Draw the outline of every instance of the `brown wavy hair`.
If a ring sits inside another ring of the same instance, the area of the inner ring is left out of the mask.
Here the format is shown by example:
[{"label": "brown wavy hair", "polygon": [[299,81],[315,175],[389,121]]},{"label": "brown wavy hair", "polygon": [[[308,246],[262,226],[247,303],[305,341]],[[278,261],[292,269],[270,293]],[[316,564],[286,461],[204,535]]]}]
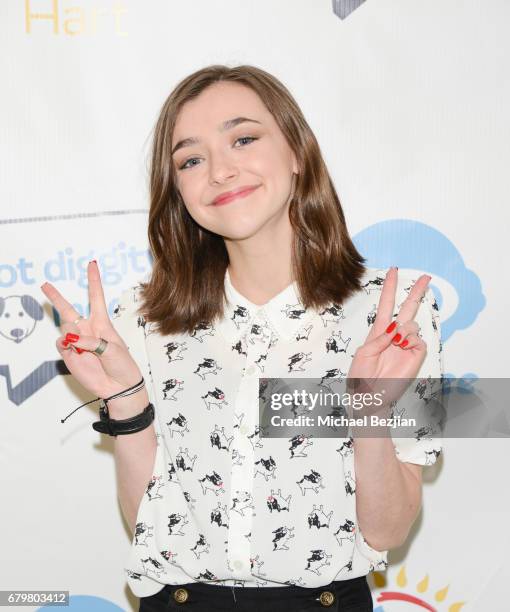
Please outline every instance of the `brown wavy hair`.
[{"label": "brown wavy hair", "polygon": [[301,301],[304,307],[322,308],[331,303],[341,304],[350,296],[361,289],[360,280],[366,269],[364,265],[366,261],[356,249],[348,233],[343,210],[322,156],[318,142],[292,95],[280,81],[266,71],[251,65],[228,66],[224,65],[210,65],[191,74],[179,82],[163,104],[155,126],[150,161],[150,201],[148,236],[153,264],[148,282],[141,283],[139,312],[155,331],[163,335],[192,332],[200,324],[214,324],[215,319],[223,316],[224,278],[229,261],[227,250],[222,237],[200,226],[190,215],[178,190],[171,150],[174,127],[180,110],[186,102],[195,98],[208,87],[216,82],[227,81],[242,84],[256,92],[271,113],[297,158],[299,173],[295,178],[295,188],[290,198],[289,217],[293,230],[292,261],[293,278],[297,281]]}]

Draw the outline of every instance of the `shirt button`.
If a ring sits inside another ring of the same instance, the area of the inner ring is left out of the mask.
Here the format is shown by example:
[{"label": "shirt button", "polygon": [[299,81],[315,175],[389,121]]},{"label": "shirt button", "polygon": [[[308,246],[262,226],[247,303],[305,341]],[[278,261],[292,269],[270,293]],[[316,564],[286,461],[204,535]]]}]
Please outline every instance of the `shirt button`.
[{"label": "shirt button", "polygon": [[240,432],[243,434],[246,434],[248,431],[248,427],[246,425],[242,425],[240,428]]},{"label": "shirt button", "polygon": [[241,569],[243,565],[241,561],[238,560],[234,562],[234,567],[237,569]]},{"label": "shirt button", "polygon": [[255,366],[252,365],[248,367],[246,371],[248,373],[246,374],[252,375],[255,371]]}]

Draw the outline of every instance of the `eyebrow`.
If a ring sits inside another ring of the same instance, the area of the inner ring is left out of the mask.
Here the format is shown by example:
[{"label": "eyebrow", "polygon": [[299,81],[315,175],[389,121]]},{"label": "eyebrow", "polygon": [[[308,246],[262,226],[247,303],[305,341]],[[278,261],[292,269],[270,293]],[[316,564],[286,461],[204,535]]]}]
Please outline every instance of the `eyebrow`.
[{"label": "eyebrow", "polygon": [[[242,123],[247,122],[251,122],[261,124],[261,122],[256,120],[243,117],[238,117],[231,119],[227,120],[220,124],[218,128],[220,132],[223,132],[233,128]],[[191,137],[179,141],[172,150],[171,155],[173,156],[176,151],[184,147],[199,143],[201,141],[195,137]]]}]

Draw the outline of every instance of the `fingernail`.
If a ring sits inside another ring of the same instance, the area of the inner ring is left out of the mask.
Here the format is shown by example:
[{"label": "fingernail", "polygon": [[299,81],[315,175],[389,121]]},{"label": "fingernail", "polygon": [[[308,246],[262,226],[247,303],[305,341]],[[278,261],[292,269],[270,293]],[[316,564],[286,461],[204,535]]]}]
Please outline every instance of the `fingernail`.
[{"label": "fingernail", "polygon": [[94,259],[95,260],[90,260],[89,264],[90,263],[96,263],[97,265],[97,261]]},{"label": "fingernail", "polygon": [[79,335],[74,334],[70,333],[67,333],[65,339],[66,341],[71,342],[75,342],[79,340]]},{"label": "fingernail", "polygon": [[396,344],[400,341],[402,337],[400,333],[397,333],[393,339],[392,342]]},{"label": "fingernail", "polygon": [[62,343],[64,347],[67,347],[69,343],[68,341],[63,341]]},{"label": "fingernail", "polygon": [[75,347],[76,350],[78,354],[79,354],[83,353],[85,349],[80,349],[79,347]]},{"label": "fingernail", "polygon": [[387,327],[386,332],[387,333],[391,333],[395,328],[397,324],[396,321],[394,321]]},{"label": "fingernail", "polygon": [[400,347],[404,347],[409,343],[407,339],[405,340],[401,343]]}]

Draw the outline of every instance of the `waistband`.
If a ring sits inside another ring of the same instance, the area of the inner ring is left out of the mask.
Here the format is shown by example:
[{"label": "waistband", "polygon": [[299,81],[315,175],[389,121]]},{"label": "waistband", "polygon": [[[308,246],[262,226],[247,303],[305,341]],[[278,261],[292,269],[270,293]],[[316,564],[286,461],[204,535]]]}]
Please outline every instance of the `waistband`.
[{"label": "waistband", "polygon": [[289,598],[310,597],[315,598],[320,596],[323,591],[332,591],[341,601],[343,596],[348,597],[352,594],[366,592],[371,597],[366,574],[352,579],[334,581],[318,587],[304,587],[284,584],[280,587],[251,587],[218,585],[213,583],[195,582],[176,585],[167,585],[157,594],[165,596],[175,597],[175,591],[184,589],[190,595],[195,595],[199,598],[210,596],[226,597],[231,600],[236,597],[245,602],[262,602],[280,597]]}]

